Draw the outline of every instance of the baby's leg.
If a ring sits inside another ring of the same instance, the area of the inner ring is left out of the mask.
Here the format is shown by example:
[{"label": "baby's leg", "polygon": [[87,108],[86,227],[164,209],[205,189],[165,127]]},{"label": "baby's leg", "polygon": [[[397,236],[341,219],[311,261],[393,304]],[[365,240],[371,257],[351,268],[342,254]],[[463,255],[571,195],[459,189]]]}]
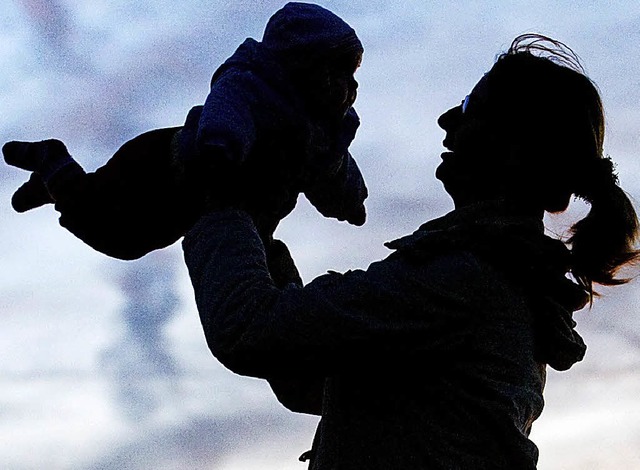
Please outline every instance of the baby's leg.
[{"label": "baby's leg", "polygon": [[190,200],[188,188],[184,188],[175,161],[175,138],[182,127],[175,127],[149,131],[125,143],[106,164],[89,174],[62,197],[56,199],[56,208],[60,213],[60,224],[93,248],[112,257],[123,259],[136,259],[156,249],[163,248],[177,241],[197,218],[197,211]]}]

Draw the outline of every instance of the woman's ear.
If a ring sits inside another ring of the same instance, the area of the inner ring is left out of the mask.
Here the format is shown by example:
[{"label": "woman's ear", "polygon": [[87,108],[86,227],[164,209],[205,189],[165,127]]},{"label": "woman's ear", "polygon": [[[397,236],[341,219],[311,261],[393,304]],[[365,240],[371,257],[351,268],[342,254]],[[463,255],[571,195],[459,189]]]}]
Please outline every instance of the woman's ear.
[{"label": "woman's ear", "polygon": [[524,202],[533,203],[539,208],[552,213],[564,211],[570,203],[572,192],[568,187],[566,173],[551,163],[558,158],[553,157],[552,152],[530,146],[512,145],[506,153],[506,160],[504,164],[504,181],[511,195],[516,197]]}]

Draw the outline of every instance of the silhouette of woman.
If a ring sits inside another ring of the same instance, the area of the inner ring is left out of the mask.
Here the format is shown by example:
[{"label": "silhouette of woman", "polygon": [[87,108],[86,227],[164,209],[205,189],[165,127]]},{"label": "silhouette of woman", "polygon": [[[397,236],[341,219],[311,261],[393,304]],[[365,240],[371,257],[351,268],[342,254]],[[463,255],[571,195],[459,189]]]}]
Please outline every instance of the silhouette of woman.
[{"label": "silhouette of woman", "polygon": [[[303,455],[313,469],[535,469],[539,451],[528,437],[532,424],[542,412],[546,365],[564,371],[583,358],[586,349],[571,315],[592,300],[594,283],[608,285],[623,283],[616,271],[639,256],[633,247],[639,224],[630,201],[619,186],[611,160],[603,156],[604,121],[601,100],[593,83],[584,74],[574,53],[561,43],[539,35],[519,36],[462,103],[443,114],[438,122],[446,132],[444,158],[436,173],[455,202],[455,211],[422,225],[415,233],[387,244],[394,253],[366,269],[324,275],[303,286],[285,247],[280,241],[264,247],[241,200],[232,208],[218,208],[198,221],[185,238],[183,246],[207,342],[213,354],[233,372],[268,379],[278,399],[290,410],[322,416],[311,451]],[[574,225],[566,244],[543,234],[543,213],[564,211],[574,194],[591,204],[589,214]]]}]

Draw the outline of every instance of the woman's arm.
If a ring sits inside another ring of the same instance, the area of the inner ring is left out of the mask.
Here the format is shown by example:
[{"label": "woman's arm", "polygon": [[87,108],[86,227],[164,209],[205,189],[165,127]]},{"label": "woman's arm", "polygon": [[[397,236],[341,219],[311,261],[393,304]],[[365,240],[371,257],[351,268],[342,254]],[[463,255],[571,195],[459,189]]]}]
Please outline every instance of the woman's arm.
[{"label": "woman's arm", "polygon": [[393,355],[410,353],[420,349],[454,348],[469,332],[462,322],[468,322],[477,296],[465,295],[467,279],[475,270],[464,258],[449,260],[427,267],[409,264],[400,257],[393,257],[371,265],[367,271],[351,271],[344,274],[330,273],[320,277],[304,287],[294,284],[278,289],[268,270],[264,247],[249,216],[240,211],[228,210],[212,213],[202,218],[186,236],[183,246],[206,339],[212,353],[227,367],[236,373],[270,379],[278,378],[323,377],[347,370],[372,368]]},{"label": "woman's arm", "polygon": [[[311,375],[307,377],[279,378],[268,378],[269,385],[279,401],[288,409],[295,412],[316,415],[321,415],[321,411],[324,391],[325,377]],[[302,281],[287,246],[279,240],[271,240],[266,249],[267,265],[275,286],[282,289],[291,283],[302,287]]]}]

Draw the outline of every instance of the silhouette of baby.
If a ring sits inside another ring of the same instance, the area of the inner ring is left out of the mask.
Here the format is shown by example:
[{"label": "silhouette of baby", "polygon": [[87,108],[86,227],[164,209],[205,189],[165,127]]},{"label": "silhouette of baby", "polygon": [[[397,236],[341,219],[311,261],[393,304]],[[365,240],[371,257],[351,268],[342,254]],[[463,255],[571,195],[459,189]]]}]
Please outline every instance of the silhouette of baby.
[{"label": "silhouette of baby", "polygon": [[261,41],[248,38],[214,73],[209,94],[204,104],[191,109],[183,126],[152,130],[128,141],[101,167],[89,174],[73,159],[62,142],[52,139],[39,142],[8,142],[3,146],[6,163],[32,172],[30,179],[16,191],[12,199],[14,210],[23,212],[52,202],[60,213],[60,224],[93,248],[115,258],[134,259],[177,241],[206,210],[225,204],[225,192],[241,191],[253,218],[265,222],[257,225],[267,240],[280,219],[292,211],[301,192],[323,215],[358,225],[364,224],[367,190],[358,166],[348,151],[360,122],[352,106],[356,97],[357,83],[353,76],[361,61],[363,48],[354,30],[335,14],[317,5],[291,2],[274,14],[268,22]]}]

